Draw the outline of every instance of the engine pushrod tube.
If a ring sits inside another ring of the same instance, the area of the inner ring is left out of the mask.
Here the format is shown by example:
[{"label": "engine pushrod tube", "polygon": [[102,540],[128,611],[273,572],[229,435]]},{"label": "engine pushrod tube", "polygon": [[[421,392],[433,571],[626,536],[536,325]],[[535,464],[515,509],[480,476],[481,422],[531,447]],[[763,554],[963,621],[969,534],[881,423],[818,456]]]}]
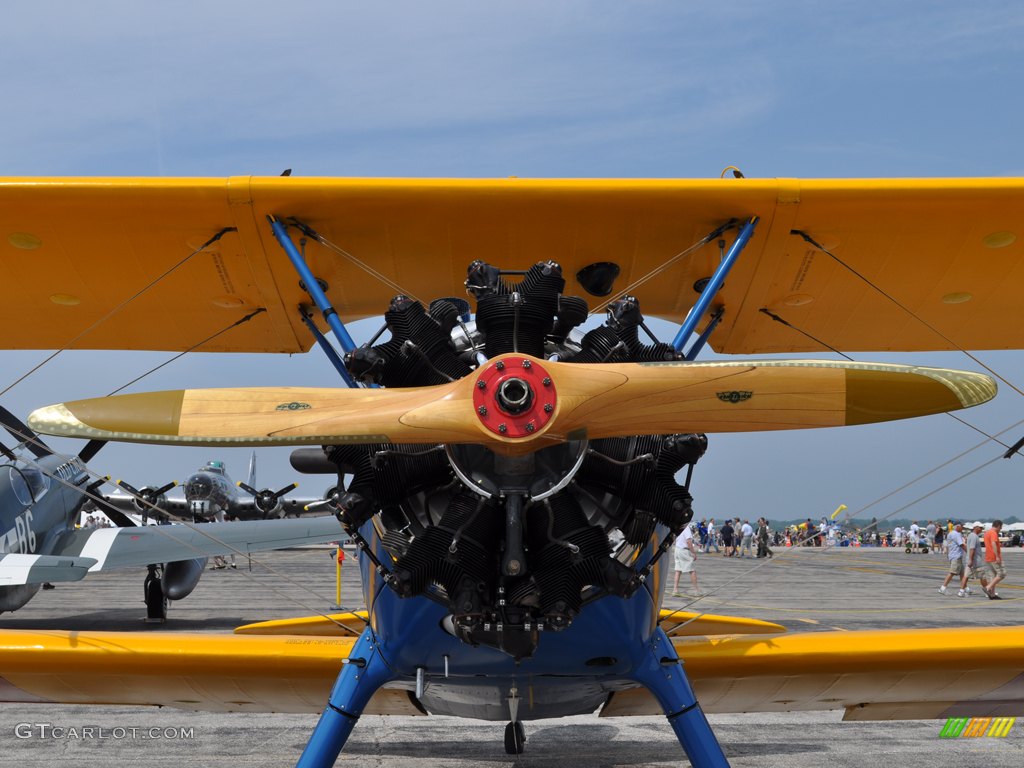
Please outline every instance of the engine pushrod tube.
[{"label": "engine pushrod tube", "polygon": [[731,247],[716,269],[707,285],[681,326],[672,344],[676,351],[681,353],[686,341],[694,331],[722,286],[726,277],[740,254],[752,236],[759,218],[754,216],[745,222]]}]

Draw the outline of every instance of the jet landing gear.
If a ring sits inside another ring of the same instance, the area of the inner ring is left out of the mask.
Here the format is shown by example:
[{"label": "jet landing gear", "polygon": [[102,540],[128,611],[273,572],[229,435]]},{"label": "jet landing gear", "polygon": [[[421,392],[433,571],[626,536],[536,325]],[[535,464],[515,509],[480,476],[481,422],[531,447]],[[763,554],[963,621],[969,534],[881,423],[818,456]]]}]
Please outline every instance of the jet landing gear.
[{"label": "jet landing gear", "polygon": [[508,723],[505,730],[504,737],[504,744],[506,753],[512,755],[519,755],[523,753],[526,740],[525,731],[522,722],[517,720]]},{"label": "jet landing gear", "polygon": [[148,623],[162,623],[166,621],[169,602],[164,592],[162,577],[162,565],[148,565],[149,571],[144,583],[144,597],[147,609],[147,616],[145,620]]}]

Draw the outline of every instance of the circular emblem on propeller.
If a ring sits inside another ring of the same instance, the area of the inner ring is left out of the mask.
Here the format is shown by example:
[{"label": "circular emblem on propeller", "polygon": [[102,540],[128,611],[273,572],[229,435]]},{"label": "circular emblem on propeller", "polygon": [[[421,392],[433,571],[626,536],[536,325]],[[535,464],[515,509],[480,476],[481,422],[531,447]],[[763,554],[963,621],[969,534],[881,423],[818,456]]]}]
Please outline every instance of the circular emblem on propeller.
[{"label": "circular emblem on propeller", "polygon": [[554,414],[557,402],[557,395],[554,383],[542,362],[528,356],[508,355],[489,362],[480,369],[477,377],[473,401],[477,416],[488,430],[500,436],[511,438],[523,438],[539,433],[550,421]]}]

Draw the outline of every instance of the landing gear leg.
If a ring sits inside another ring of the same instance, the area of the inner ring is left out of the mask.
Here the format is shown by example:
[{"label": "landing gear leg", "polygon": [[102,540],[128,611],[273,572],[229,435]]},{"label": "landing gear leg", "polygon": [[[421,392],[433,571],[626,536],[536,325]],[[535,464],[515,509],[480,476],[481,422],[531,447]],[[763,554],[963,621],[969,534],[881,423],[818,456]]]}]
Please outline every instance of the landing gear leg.
[{"label": "landing gear leg", "polygon": [[335,762],[352,731],[360,715],[374,693],[394,676],[382,658],[376,638],[368,627],[353,647],[347,661],[340,672],[325,709],[297,764],[297,768],[330,768]]},{"label": "landing gear leg", "polygon": [[146,623],[163,623],[166,619],[167,615],[168,601],[164,593],[162,582],[162,567],[158,565],[150,565],[148,574],[144,583],[144,597],[147,609]]},{"label": "landing gear leg", "polygon": [[643,657],[633,673],[633,678],[648,688],[661,705],[692,766],[696,768],[729,768],[729,764],[719,743],[696,699],[672,644],[663,630],[658,629],[649,641]]},{"label": "landing gear leg", "polygon": [[525,732],[522,722],[517,720],[507,724],[504,736],[504,744],[506,753],[512,755],[518,755],[523,753],[526,739]]}]

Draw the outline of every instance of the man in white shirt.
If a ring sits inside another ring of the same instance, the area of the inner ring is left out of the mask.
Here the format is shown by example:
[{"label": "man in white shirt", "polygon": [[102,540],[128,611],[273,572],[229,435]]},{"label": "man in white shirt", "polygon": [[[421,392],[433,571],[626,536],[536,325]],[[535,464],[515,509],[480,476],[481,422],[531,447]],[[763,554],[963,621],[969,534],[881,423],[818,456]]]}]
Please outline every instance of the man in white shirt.
[{"label": "man in white shirt", "polygon": [[971,595],[971,589],[967,586],[968,578],[972,576],[978,579],[983,589],[987,594],[988,574],[985,565],[984,551],[981,542],[981,536],[985,526],[980,522],[976,522],[971,525],[972,530],[966,538],[964,561],[965,569],[960,582],[960,592],[966,595]]},{"label": "man in white shirt", "polygon": [[680,574],[689,572],[694,595],[700,595],[695,567],[696,550],[691,526],[687,525],[675,542],[674,550],[675,556],[675,566],[673,596],[682,597],[679,588]]},{"label": "man in white shirt", "polygon": [[[947,586],[954,576],[962,577],[964,573],[964,564],[965,542],[962,533],[962,524],[957,522],[952,532],[946,537],[947,553],[950,565],[949,570],[943,583],[939,589],[940,594],[946,594]],[[966,597],[965,591],[961,588],[958,593],[958,597]]]},{"label": "man in white shirt", "polygon": [[714,547],[716,553],[721,552],[717,543],[718,532],[714,518],[711,518],[707,525],[707,543],[703,550],[704,553],[709,553],[711,547]]},{"label": "man in white shirt", "polygon": [[753,557],[752,542],[754,531],[748,520],[744,522],[741,528],[741,557],[745,557],[748,556]]}]

